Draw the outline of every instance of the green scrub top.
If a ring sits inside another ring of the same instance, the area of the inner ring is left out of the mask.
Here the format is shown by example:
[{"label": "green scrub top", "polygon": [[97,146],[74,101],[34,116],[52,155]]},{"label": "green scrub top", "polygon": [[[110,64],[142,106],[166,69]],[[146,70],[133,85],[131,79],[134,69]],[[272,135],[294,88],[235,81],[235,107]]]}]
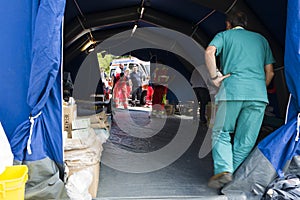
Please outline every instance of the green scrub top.
[{"label": "green scrub top", "polygon": [[229,100],[247,100],[262,101],[268,103],[264,69],[265,65],[274,63],[275,61],[268,43],[266,39],[260,34],[246,30],[241,27],[239,27],[228,30],[218,33],[210,43],[209,46],[215,46],[217,50],[216,55],[220,55],[221,70],[223,74],[231,74],[231,76],[223,80],[218,93],[216,96],[216,101]]}]

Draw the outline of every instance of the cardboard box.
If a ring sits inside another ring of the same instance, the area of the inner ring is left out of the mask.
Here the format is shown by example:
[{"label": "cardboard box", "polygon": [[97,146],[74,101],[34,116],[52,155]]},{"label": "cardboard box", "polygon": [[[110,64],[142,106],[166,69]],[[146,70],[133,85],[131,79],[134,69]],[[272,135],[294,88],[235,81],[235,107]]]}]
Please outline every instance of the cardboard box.
[{"label": "cardboard box", "polygon": [[69,105],[67,106],[63,105],[63,126],[64,126],[63,130],[68,132],[68,138],[71,138],[72,125],[72,121],[77,117],[77,105],[75,104],[73,105]]},{"label": "cardboard box", "polygon": [[97,143],[97,137],[94,130],[92,128],[89,128],[85,129],[73,130],[71,136],[73,137],[71,138],[67,138],[65,141],[64,150],[67,151],[77,149],[75,150],[81,149],[85,149],[93,146],[96,141]]},{"label": "cardboard box", "polygon": [[182,115],[191,116],[193,115],[194,103],[194,101],[186,101],[184,102],[180,102],[178,106],[180,114]]},{"label": "cardboard box", "polygon": [[99,184],[100,167],[100,163],[99,162],[91,167],[94,169],[92,169],[93,173],[93,179],[91,184],[89,188],[89,193],[91,194],[92,198],[96,198],[97,197],[97,193]]},{"label": "cardboard box", "polygon": [[83,129],[89,128],[91,124],[90,118],[77,118],[73,120],[72,123],[72,130]]},{"label": "cardboard box", "polygon": [[99,178],[100,170],[100,162],[103,149],[102,142],[97,136],[93,128],[88,128],[86,129],[80,129],[72,131],[72,138],[67,138],[65,143],[64,150],[64,161],[68,169],[68,177],[76,172],[87,169],[92,172],[93,177],[91,185],[89,187],[89,192],[93,198],[96,198],[98,189]]},{"label": "cardboard box", "polygon": [[165,105],[165,110],[167,115],[173,115],[175,110],[174,106],[169,104],[167,105]]}]

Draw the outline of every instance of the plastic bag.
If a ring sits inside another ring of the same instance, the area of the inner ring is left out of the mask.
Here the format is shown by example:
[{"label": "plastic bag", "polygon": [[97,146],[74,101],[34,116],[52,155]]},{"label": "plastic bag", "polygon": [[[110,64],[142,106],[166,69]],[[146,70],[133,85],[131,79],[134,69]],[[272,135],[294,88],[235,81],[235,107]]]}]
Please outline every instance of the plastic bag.
[{"label": "plastic bag", "polygon": [[289,200],[300,199],[300,176],[295,175],[291,174],[289,174],[284,177],[275,179],[269,186],[266,191],[266,193],[262,200]]},{"label": "plastic bag", "polygon": [[91,168],[86,168],[86,169],[76,172],[69,177],[66,185],[67,193],[70,199],[73,200],[90,200],[93,198],[92,197],[88,190],[92,182],[93,177],[92,170]]},{"label": "plastic bag", "polygon": [[0,174],[4,171],[6,166],[12,166],[13,164],[13,153],[12,153],[10,145],[7,138],[4,130],[0,121],[0,145],[1,149],[0,154]]}]

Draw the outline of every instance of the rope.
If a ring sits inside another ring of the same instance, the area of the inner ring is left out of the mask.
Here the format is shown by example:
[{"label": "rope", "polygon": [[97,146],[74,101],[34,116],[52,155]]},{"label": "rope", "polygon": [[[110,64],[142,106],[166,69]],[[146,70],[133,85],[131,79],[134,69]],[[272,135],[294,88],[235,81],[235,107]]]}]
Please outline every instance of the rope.
[{"label": "rope", "polygon": [[35,119],[39,117],[40,116],[42,112],[40,112],[35,116],[30,116],[29,119],[31,124],[30,129],[30,133],[27,143],[27,151],[30,156],[32,153],[31,146],[30,148],[31,142],[31,141],[33,130]]},{"label": "rope", "polygon": [[298,113],[297,120],[297,134],[295,140],[297,143],[299,141],[299,137],[300,127],[300,113]]}]

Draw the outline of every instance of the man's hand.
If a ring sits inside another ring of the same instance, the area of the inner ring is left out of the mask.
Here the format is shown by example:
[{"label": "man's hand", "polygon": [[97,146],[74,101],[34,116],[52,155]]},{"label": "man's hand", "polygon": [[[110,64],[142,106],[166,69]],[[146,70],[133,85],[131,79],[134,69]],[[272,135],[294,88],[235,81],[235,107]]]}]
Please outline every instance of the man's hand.
[{"label": "man's hand", "polygon": [[223,75],[220,73],[218,73],[218,77],[214,80],[212,80],[213,84],[217,87],[220,87],[221,84],[224,79],[229,77],[230,75],[231,74]]}]

